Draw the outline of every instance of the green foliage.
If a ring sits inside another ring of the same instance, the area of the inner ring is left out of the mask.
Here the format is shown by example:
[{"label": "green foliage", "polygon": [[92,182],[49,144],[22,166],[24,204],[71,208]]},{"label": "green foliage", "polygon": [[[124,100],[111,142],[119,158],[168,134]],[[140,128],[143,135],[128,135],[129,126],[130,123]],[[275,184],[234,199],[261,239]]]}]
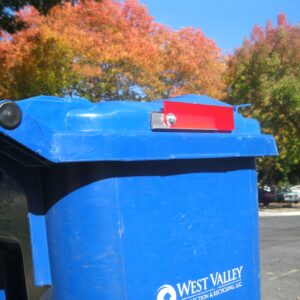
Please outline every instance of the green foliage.
[{"label": "green foliage", "polygon": [[264,131],[275,136],[280,153],[279,157],[275,159],[268,159],[261,161],[259,165],[262,172],[270,181],[283,180],[287,180],[289,174],[299,169],[300,159],[300,127],[299,123],[300,119],[300,28],[296,26],[292,26],[286,23],[284,16],[280,15],[278,18],[278,23],[277,27],[273,27],[268,23],[264,30],[257,26],[253,29],[250,40],[245,40],[241,48],[237,49],[229,59],[227,79],[228,85],[228,101],[234,103],[252,103],[253,105],[247,114],[260,120]]},{"label": "green foliage", "polygon": [[62,4],[62,2],[71,2],[73,5],[79,1],[73,0],[66,1],[60,0],[46,0],[48,1],[40,0],[1,0],[0,3],[0,30],[4,30],[10,33],[13,33],[24,28],[27,25],[18,18],[17,12],[25,6],[27,5],[31,5],[36,8],[39,12],[43,14],[47,14],[52,7],[59,4]]},{"label": "green foliage", "polygon": [[71,87],[76,84],[76,76],[73,74],[71,66],[72,57],[71,52],[68,48],[53,36],[47,36],[37,35],[33,37],[31,42],[33,47],[30,52],[22,57],[19,64],[15,65],[12,71],[14,74],[14,79],[10,88],[13,93],[12,98],[17,99],[21,97],[26,98],[36,94],[60,95],[62,92],[67,95]]},{"label": "green foliage", "polygon": [[26,1],[15,1],[12,0],[8,1],[0,1],[0,30],[3,29],[9,32],[13,32],[19,30],[24,26],[23,22],[17,20],[17,19],[13,14],[13,12],[17,11],[23,7],[26,3]]}]

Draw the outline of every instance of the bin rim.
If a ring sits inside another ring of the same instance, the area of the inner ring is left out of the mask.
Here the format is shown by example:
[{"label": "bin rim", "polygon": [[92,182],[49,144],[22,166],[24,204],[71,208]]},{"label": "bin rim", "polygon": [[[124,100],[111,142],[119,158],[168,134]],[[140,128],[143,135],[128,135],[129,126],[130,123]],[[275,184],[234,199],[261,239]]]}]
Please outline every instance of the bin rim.
[{"label": "bin rim", "polygon": [[[64,98],[49,96],[39,96],[16,102],[22,112],[22,121],[19,127],[9,130],[0,127],[1,143],[9,143],[22,150],[26,149],[30,153],[54,163],[101,161],[132,161],[155,160],[190,159],[237,157],[250,157],[278,155],[276,144],[272,136],[261,133],[259,123],[255,120],[243,117],[237,109],[233,109],[235,128],[230,132],[182,131],[156,131],[151,129],[151,112],[162,112],[164,100],[158,100],[151,102],[121,101],[110,101],[94,103],[82,98]],[[170,101],[229,108],[234,106],[205,96],[186,95],[167,100]]]}]

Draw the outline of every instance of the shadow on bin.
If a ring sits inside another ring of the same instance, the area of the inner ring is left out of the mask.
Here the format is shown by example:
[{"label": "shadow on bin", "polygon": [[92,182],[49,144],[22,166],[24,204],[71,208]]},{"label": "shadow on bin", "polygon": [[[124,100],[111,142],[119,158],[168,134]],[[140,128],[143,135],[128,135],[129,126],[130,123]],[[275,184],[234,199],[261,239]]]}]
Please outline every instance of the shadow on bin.
[{"label": "shadow on bin", "polygon": [[20,101],[16,104],[5,101],[5,113],[0,109],[0,153],[1,178],[0,183],[0,257],[1,263],[0,286],[6,293],[5,299],[104,299],[112,300],[183,299],[259,299],[258,209],[255,157],[278,154],[272,136],[261,134],[258,121],[244,118],[230,105],[203,96],[187,95],[165,101],[143,102],[113,101],[94,104],[84,99],[66,99],[42,96]]}]

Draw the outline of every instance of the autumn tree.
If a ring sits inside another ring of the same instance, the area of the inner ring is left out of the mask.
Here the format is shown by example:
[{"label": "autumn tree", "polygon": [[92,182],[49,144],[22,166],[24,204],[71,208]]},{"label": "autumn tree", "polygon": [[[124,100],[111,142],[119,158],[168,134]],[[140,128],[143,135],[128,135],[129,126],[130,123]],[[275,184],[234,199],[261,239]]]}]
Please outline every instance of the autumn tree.
[{"label": "autumn tree", "polygon": [[270,181],[283,180],[287,180],[288,176],[300,170],[300,48],[300,27],[290,25],[286,20],[284,15],[279,15],[277,26],[273,27],[269,21],[264,29],[259,26],[255,26],[249,39],[246,39],[241,47],[235,50],[234,54],[229,58],[227,79],[228,81],[228,100],[234,103],[252,103],[253,105],[248,112],[251,116],[260,120],[264,131],[275,136],[280,153],[279,157],[275,159],[265,159],[260,165],[264,172],[261,172],[268,176]]},{"label": "autumn tree", "polygon": [[[64,0],[53,0],[49,1],[39,0],[0,0],[0,30],[4,30],[11,33],[15,32],[22,29],[26,25],[18,16],[18,11],[19,11],[26,6],[31,5],[36,9],[42,14],[47,14],[52,7],[56,5],[61,4],[68,1]],[[79,2],[74,0],[69,0],[73,5]]]},{"label": "autumn tree", "polygon": [[98,1],[86,0],[74,6],[69,3],[53,7],[45,17],[32,7],[27,7],[19,13],[19,18],[28,25],[25,29],[13,34],[3,32],[0,41],[0,66],[3,71],[0,75],[0,98],[20,99],[38,94],[73,95],[83,96],[95,101],[115,99],[152,99],[187,93],[200,93],[219,98],[223,96],[225,86],[223,77],[225,66],[221,52],[213,41],[205,37],[201,31],[189,28],[176,31],[155,22],[145,7],[136,0],[119,1],[109,0]]}]

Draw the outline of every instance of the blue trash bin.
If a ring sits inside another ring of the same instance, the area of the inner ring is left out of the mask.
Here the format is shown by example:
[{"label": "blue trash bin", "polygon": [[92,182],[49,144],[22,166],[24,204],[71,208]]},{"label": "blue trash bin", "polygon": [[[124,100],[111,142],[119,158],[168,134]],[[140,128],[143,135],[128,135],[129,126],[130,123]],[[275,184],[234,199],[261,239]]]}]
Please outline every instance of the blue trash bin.
[{"label": "blue trash bin", "polygon": [[[21,110],[17,118],[13,119],[14,126],[9,127],[11,114],[6,113],[5,126],[0,129],[0,228],[1,246],[6,252],[15,251],[20,271],[18,285],[23,285],[23,293],[30,299],[80,300],[84,299],[119,300],[153,300],[260,299],[260,288],[257,181],[255,157],[278,154],[273,137],[261,133],[258,121],[243,117],[233,106],[203,96],[187,95],[163,101],[145,102],[113,101],[94,104],[84,99],[40,96],[17,102],[12,111]],[[14,283],[5,286],[8,291]]]}]

